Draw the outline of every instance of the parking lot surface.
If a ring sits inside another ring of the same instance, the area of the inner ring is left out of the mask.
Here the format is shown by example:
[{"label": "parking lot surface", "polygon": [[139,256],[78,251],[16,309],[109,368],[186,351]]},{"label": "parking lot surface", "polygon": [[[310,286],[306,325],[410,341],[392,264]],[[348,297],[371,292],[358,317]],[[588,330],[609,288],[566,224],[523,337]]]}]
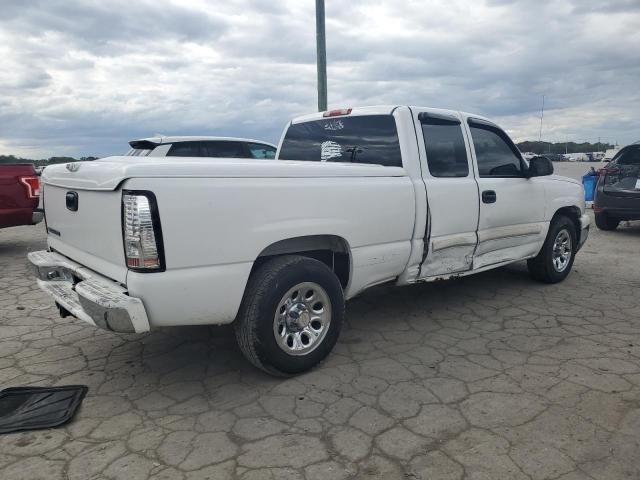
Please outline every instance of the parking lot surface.
[{"label": "parking lot surface", "polygon": [[594,170],[598,171],[609,164],[606,162],[554,162],[554,173],[558,175],[564,176],[578,180],[581,180],[582,176],[586,174],[590,168],[594,168]]},{"label": "parking lot surface", "polygon": [[98,330],[72,318],[60,319],[50,300],[37,290],[25,258],[27,252],[44,248],[44,226],[0,230],[0,386],[86,384],[91,388],[76,419],[66,427],[0,436],[0,479],[255,479],[523,479],[640,479],[640,223],[634,223],[606,233],[593,230],[568,279],[560,285],[543,285],[530,280],[522,264],[453,281],[402,288],[378,287],[347,304],[347,325],[330,359],[309,374],[287,379],[272,378],[252,368],[237,349],[231,328],[190,327],[165,329],[143,335],[120,335]]}]

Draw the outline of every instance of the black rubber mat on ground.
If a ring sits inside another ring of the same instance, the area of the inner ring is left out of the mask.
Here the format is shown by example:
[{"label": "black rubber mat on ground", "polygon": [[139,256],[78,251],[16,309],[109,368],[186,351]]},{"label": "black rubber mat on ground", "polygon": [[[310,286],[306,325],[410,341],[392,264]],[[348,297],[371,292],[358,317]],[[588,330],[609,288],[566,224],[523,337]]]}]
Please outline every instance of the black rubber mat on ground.
[{"label": "black rubber mat on ground", "polygon": [[13,387],[0,391],[0,434],[28,430],[43,429],[55,427],[65,424],[72,419],[88,390],[88,386],[74,385],[72,386],[50,387]]}]

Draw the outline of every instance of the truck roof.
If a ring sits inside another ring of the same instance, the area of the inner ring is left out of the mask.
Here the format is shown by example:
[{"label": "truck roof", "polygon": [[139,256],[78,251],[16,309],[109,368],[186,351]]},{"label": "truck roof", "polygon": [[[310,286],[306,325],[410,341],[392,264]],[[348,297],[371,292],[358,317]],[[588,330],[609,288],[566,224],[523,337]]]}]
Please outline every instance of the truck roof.
[{"label": "truck roof", "polygon": [[[480,115],[454,110],[420,106],[396,105],[375,105],[373,106],[352,107],[350,113],[343,115],[346,116],[383,115],[389,115],[396,109],[402,107],[406,107],[417,110],[423,110],[427,109],[431,111],[443,114],[447,114],[457,116],[460,114],[484,120],[493,123],[490,119]],[[310,114],[304,115],[295,118],[290,122],[294,124],[323,119],[325,112],[318,112]]]}]

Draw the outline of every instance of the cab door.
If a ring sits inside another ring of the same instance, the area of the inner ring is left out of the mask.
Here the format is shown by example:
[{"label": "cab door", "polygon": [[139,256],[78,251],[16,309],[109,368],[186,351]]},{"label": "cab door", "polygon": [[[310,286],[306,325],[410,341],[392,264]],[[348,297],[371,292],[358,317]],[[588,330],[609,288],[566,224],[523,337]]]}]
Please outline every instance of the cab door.
[{"label": "cab door", "polygon": [[548,224],[545,220],[545,195],[544,182],[537,178],[528,178],[527,173],[528,167],[517,148],[504,131],[494,124],[485,120],[469,118],[465,123],[473,148],[473,158],[476,166],[480,200],[478,231],[478,243],[473,262],[473,268],[477,269],[497,264],[515,261],[536,255],[540,249],[546,235]]},{"label": "cab door", "polygon": [[416,127],[423,179],[426,187],[428,209],[427,232],[425,239],[425,255],[420,269],[419,278],[444,276],[470,270],[473,265],[473,255],[477,242],[477,229],[479,214],[479,196],[469,146],[465,139],[465,133],[460,116],[451,112],[446,112],[433,109],[414,110],[414,122]]}]

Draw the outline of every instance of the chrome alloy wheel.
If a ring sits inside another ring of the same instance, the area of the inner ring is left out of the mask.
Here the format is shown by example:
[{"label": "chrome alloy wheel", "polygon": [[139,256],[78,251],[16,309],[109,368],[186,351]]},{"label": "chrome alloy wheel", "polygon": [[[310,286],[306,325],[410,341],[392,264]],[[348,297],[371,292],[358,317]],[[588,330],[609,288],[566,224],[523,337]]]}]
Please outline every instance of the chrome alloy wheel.
[{"label": "chrome alloy wheel", "polygon": [[298,356],[305,355],[313,351],[321,344],[329,329],[331,321],[331,303],[327,292],[318,284],[311,282],[304,282],[296,285],[287,291],[278,304],[274,317],[273,330],[277,344],[286,354]]},{"label": "chrome alloy wheel", "polygon": [[560,273],[564,271],[568,266],[570,262],[572,253],[572,242],[571,237],[568,231],[562,228],[558,233],[554,242],[552,258],[553,266],[556,271]]}]

